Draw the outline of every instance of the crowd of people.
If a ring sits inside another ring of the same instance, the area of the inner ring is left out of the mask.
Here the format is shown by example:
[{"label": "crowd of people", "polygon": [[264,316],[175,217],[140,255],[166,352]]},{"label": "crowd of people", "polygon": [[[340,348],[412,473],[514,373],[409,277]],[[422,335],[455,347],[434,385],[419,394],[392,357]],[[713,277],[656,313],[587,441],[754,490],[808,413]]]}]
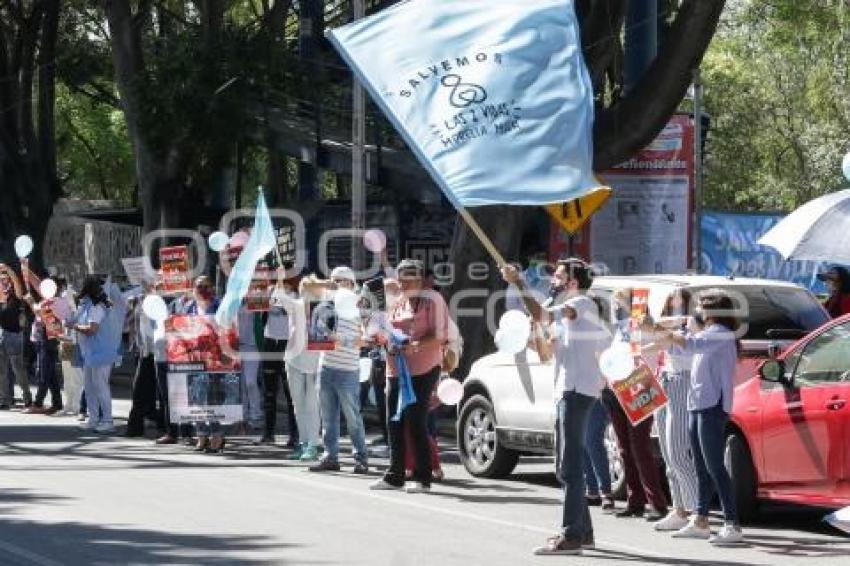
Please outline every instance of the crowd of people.
[{"label": "crowd of people", "polygon": [[[141,298],[162,292],[160,279],[145,280],[142,287],[123,292],[98,277],[88,277],[77,295],[66,291],[64,281],[54,276],[59,288],[55,299],[39,298],[40,278],[25,268],[26,288],[12,269],[0,265],[0,352],[0,367],[14,371],[14,381],[7,380],[5,371],[0,372],[0,408],[10,408],[12,384],[16,381],[23,393],[24,414],[51,414],[65,410],[79,415],[84,431],[102,434],[115,433],[109,381],[114,365],[122,358],[122,341],[138,354],[125,436],[143,438],[149,421],[157,427],[156,445],[184,444],[206,454],[224,451],[228,435],[256,435],[255,445],[275,444],[279,393],[285,398],[288,459],[311,463],[310,472],[340,471],[341,415],[353,448],[355,475],[369,472],[369,451],[362,408],[373,388],[380,432],[371,449],[384,444],[389,451],[390,467],[371,489],[403,489],[412,493],[429,491],[432,480],[442,480],[434,413],[439,404],[435,394],[440,376],[455,368],[461,340],[443,297],[432,288],[431,275],[421,261],[403,260],[395,269],[387,265],[380,281],[385,302],[379,314],[369,303],[376,298],[358,286],[353,269],[342,265],[333,269],[329,279],[289,277],[281,266],[269,288],[269,310],[256,313],[243,304],[235,320],[240,361],[239,395],[243,419],[235,424],[206,419],[188,422],[173,422],[169,402],[168,369],[165,324],[148,316]],[[319,351],[308,348],[309,308],[322,301],[333,310],[333,296],[339,289],[360,294],[360,316],[334,314],[332,348]],[[191,292],[167,298],[169,315],[214,316],[220,303],[213,281],[205,275],[195,279]],[[34,374],[40,389],[33,401],[21,342],[26,316],[33,317],[31,340],[38,356]],[[63,335],[49,337],[40,315],[47,306],[63,321]],[[403,402],[400,393],[408,385],[414,393]],[[369,374],[365,384],[361,378],[365,360]],[[48,391],[52,400],[49,409],[42,406]],[[61,385],[64,380],[66,403],[62,402]]]},{"label": "crowd of people", "polygon": [[[404,260],[395,268],[386,267],[379,284],[386,301],[377,325],[368,303],[375,285],[359,287],[352,268],[337,266],[328,279],[291,277],[280,267],[269,291],[269,311],[256,313],[242,306],[236,323],[241,364],[239,384],[243,420],[235,424],[212,421],[170,422],[165,329],[140,306],[142,296],[159,293],[158,281],[149,281],[133,293],[121,293],[116,286],[90,276],[77,294],[70,293],[62,278],[55,278],[57,294],[50,302],[38,296],[41,278],[24,268],[24,284],[8,266],[0,265],[0,409],[8,409],[12,401],[10,371],[22,389],[25,414],[79,413],[85,430],[103,434],[114,433],[109,377],[120,351],[122,326],[138,354],[126,435],[143,438],[147,419],[157,426],[156,445],[183,443],[208,454],[224,451],[228,429],[235,435],[256,434],[256,445],[276,444],[279,392],[284,394],[290,459],[309,463],[312,472],[340,471],[341,416],[351,441],[355,474],[369,473],[369,457],[362,408],[372,386],[377,409],[380,433],[374,443],[389,446],[390,466],[370,489],[423,493],[442,478],[433,410],[441,404],[435,394],[440,378],[455,369],[462,345],[458,330],[441,295],[433,290],[427,267],[415,260]],[[598,506],[622,519],[646,518],[656,531],[670,531],[673,537],[705,539],[718,545],[743,541],[731,481],[724,465],[724,432],[731,411],[738,343],[732,299],[720,290],[707,290],[695,296],[680,290],[666,298],[659,323],[646,316],[635,322],[633,289],[620,289],[607,304],[591,293],[592,268],[581,259],[560,260],[544,286],[536,276],[531,286],[516,267],[504,266],[501,274],[510,287],[507,307],[525,311],[533,328],[528,347],[552,353],[556,394],[556,474],[564,486],[562,530],[534,552],[538,554],[576,554],[595,545],[589,506]],[[633,425],[599,368],[600,353],[618,342],[639,346],[638,356],[655,370],[669,401],[650,418]],[[332,306],[334,292],[360,293],[360,315],[336,315],[332,330],[333,348],[317,351],[307,348],[311,304],[323,301]],[[168,310],[173,315],[213,316],[220,305],[212,279],[201,275],[189,293],[171,299]],[[605,442],[607,424],[612,423],[624,469],[627,496],[624,508],[616,509]],[[23,345],[26,314],[34,318],[29,338],[36,352],[37,394],[32,398]],[[846,272],[831,270],[822,277],[832,285],[831,312],[842,314]],[[669,487],[669,501],[649,439],[653,425],[657,431]],[[713,534],[707,521],[713,494],[718,493],[725,524]],[[46,309],[63,320],[64,332],[58,337],[49,336]],[[365,360],[369,373],[366,388],[361,377]],[[64,378],[65,404],[60,389]],[[56,372],[61,357],[63,372]]]}]

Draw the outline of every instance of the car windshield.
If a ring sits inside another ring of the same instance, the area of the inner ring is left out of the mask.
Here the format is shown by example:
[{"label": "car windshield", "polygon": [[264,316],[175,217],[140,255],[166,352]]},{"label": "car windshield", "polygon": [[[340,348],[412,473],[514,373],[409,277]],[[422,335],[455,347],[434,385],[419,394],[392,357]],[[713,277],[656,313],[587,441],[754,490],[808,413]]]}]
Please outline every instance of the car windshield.
[{"label": "car windshield", "polygon": [[811,331],[819,327],[829,320],[829,315],[811,294],[802,289],[769,287],[734,288],[743,295],[747,303],[747,313],[746,320],[748,327],[744,339],[763,340],[770,338],[767,334],[769,330]]}]

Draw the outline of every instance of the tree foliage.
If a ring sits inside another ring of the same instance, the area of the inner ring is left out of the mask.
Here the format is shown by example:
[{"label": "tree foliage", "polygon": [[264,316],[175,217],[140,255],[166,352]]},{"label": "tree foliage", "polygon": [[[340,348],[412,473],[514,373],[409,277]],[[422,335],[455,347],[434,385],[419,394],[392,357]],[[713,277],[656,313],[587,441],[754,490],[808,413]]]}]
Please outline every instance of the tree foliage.
[{"label": "tree foliage", "polygon": [[850,6],[843,0],[740,0],[731,3],[721,23],[718,34],[705,59],[706,104],[713,121],[707,145],[706,204],[714,208],[745,210],[790,210],[811,199],[844,186],[840,170],[841,157],[850,149]]}]

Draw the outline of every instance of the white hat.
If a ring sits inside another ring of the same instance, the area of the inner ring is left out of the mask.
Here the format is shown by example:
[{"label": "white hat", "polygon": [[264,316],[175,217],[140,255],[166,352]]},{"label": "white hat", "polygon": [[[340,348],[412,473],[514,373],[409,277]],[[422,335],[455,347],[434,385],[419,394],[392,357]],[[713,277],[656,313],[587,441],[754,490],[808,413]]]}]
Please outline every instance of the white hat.
[{"label": "white hat", "polygon": [[330,276],[331,280],[337,279],[341,279],[348,280],[356,284],[356,279],[355,275],[353,271],[350,267],[344,266],[340,266],[333,269]]}]

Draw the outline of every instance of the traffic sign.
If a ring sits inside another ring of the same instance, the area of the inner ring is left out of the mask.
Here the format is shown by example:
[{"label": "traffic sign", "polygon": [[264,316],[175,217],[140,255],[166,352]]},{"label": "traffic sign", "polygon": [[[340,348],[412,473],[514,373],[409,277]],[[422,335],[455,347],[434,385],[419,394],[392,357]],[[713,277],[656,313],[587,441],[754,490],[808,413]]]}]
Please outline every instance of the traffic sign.
[{"label": "traffic sign", "polygon": [[591,216],[601,208],[607,201],[611,194],[612,190],[608,187],[600,187],[599,189],[581,198],[559,204],[550,205],[546,207],[547,212],[570,234],[574,234],[578,232]]}]

